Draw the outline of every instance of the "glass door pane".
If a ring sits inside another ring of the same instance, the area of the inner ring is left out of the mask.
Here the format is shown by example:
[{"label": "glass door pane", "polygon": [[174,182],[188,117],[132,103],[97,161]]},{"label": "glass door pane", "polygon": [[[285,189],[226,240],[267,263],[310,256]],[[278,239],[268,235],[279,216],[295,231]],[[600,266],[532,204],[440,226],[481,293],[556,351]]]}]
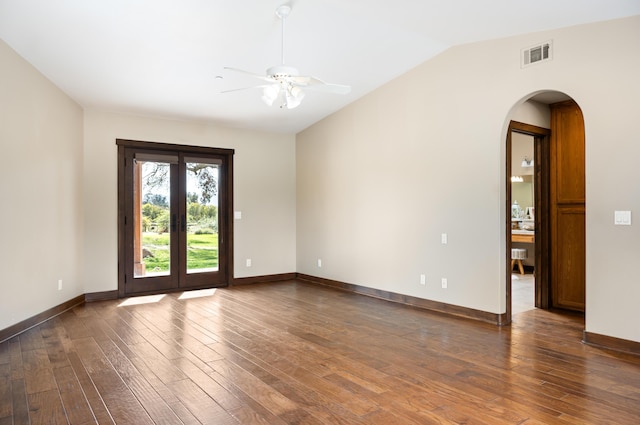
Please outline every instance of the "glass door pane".
[{"label": "glass door pane", "polygon": [[134,163],[134,251],[134,278],[161,276],[168,276],[171,272],[171,235],[172,217],[170,208],[171,202],[171,162],[148,161],[136,159]]},{"label": "glass door pane", "polygon": [[219,223],[218,216],[219,204],[218,199],[219,177],[219,165],[216,160],[197,160],[186,158],[186,270],[188,274],[194,273],[215,272],[219,270]]}]

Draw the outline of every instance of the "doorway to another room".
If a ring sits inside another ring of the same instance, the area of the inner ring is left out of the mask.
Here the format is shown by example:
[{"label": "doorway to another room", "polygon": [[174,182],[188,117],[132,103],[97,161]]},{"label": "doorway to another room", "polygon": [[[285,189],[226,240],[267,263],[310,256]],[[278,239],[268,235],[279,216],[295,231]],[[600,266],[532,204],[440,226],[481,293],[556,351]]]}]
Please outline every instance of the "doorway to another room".
[{"label": "doorway to another room", "polygon": [[506,158],[507,184],[506,198],[507,202],[507,288],[506,323],[511,323],[512,316],[537,308],[585,312],[586,273],[585,182],[585,141],[583,116],[579,106],[565,95],[555,92],[536,96],[529,100],[542,101],[537,106],[539,112],[548,108],[547,128],[516,121],[510,122],[507,134]]},{"label": "doorway to another room", "polygon": [[519,132],[512,130],[511,135],[511,234],[511,262],[512,314],[517,314],[535,308],[535,212],[534,143],[535,139],[533,135]]},{"label": "doorway to another room", "polygon": [[549,308],[550,233],[549,220],[549,158],[550,130],[529,124],[513,121],[509,125],[507,140],[507,171],[509,178],[507,189],[508,215],[507,246],[509,254],[507,285],[507,315],[510,322],[513,315],[537,308]]}]

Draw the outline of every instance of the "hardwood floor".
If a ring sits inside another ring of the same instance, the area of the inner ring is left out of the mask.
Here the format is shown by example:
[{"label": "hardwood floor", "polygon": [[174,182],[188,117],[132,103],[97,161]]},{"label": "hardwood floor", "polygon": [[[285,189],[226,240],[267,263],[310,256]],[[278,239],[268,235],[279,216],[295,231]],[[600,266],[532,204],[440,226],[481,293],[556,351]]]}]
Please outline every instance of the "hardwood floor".
[{"label": "hardwood floor", "polygon": [[53,423],[100,424],[409,424],[637,424],[640,417],[640,358],[582,345],[583,317],[535,310],[520,313],[512,326],[502,328],[480,322],[455,318],[306,283],[291,281],[198,292],[169,294],[161,297],[97,302],[80,306],[0,344],[0,425]]}]

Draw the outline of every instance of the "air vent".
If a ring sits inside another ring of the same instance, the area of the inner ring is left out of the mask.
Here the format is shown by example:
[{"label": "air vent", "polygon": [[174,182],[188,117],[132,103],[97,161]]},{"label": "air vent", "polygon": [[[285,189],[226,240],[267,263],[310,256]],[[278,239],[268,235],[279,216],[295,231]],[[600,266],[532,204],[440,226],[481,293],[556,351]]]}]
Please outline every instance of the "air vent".
[{"label": "air vent", "polygon": [[550,60],[552,59],[552,41],[548,41],[522,50],[521,57],[521,66],[524,67],[537,63]]}]

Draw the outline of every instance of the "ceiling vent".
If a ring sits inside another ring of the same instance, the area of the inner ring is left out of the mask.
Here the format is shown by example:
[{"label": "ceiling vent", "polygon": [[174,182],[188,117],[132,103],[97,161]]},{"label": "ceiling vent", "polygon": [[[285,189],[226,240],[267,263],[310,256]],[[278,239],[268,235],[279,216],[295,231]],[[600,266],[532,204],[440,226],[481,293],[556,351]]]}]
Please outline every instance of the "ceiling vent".
[{"label": "ceiling vent", "polygon": [[552,40],[527,48],[521,50],[521,66],[524,67],[540,62],[548,61],[552,59]]}]

